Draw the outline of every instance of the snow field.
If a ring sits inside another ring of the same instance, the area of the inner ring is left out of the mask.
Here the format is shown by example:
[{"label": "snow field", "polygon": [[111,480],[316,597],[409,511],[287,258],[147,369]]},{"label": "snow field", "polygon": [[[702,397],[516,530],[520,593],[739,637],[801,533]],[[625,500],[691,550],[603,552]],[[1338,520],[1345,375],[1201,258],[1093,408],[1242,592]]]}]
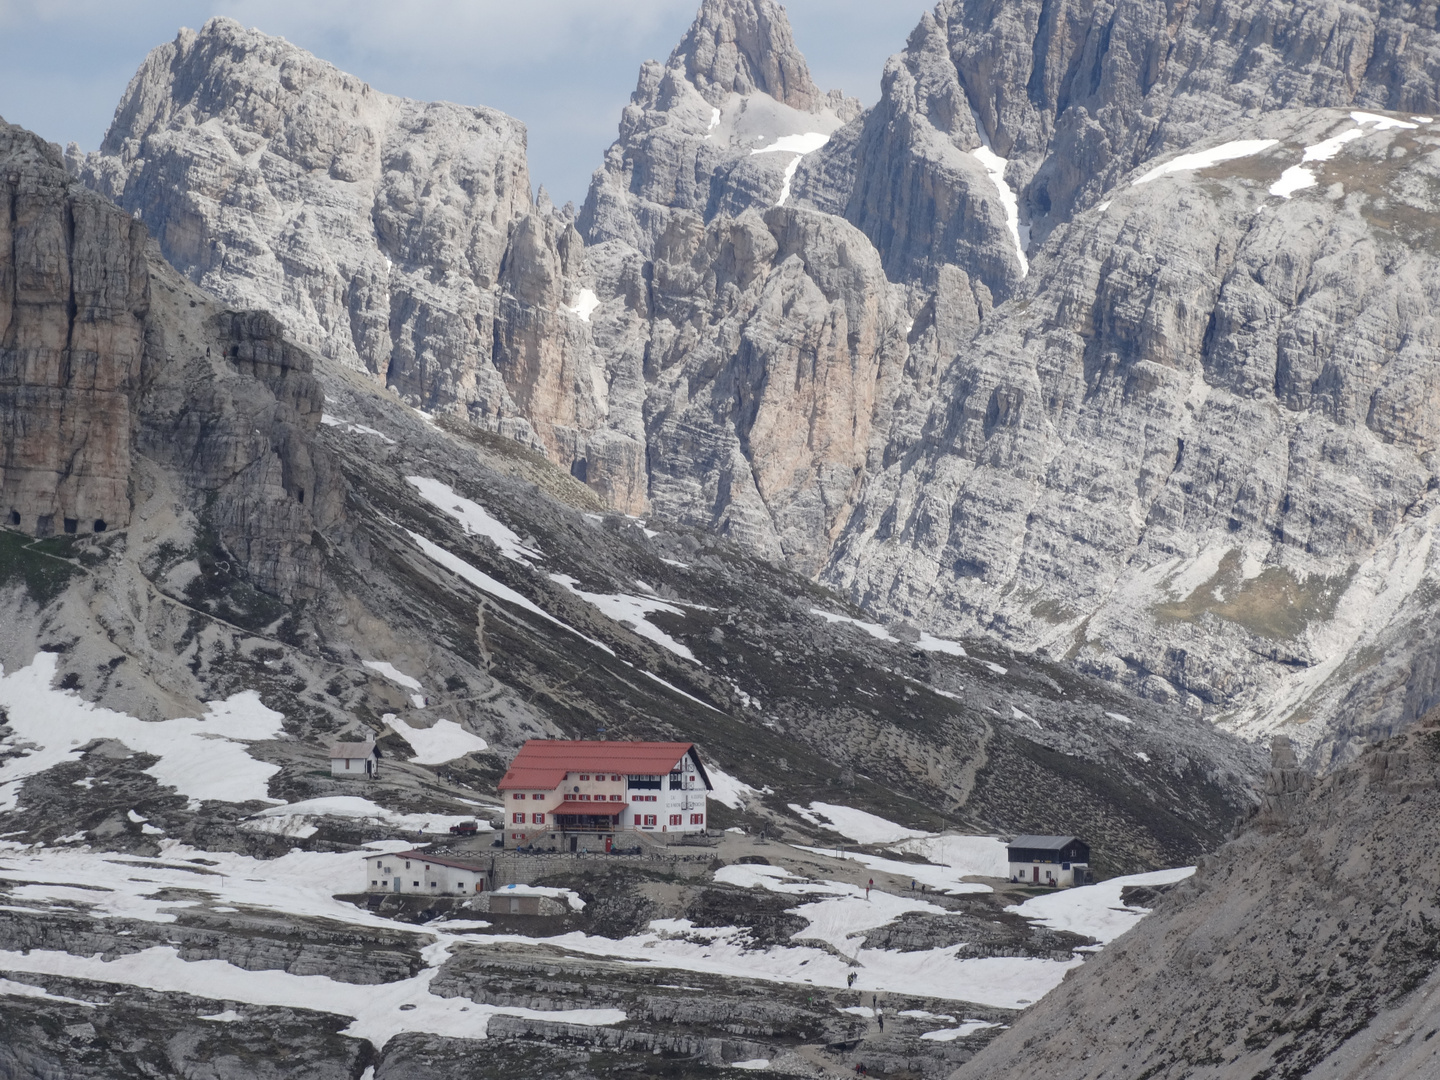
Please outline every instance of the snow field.
[{"label": "snow field", "polygon": [[[192,995],[203,999],[324,1012],[352,1017],[353,1023],[342,1033],[383,1047],[396,1034],[419,1032],[454,1038],[484,1039],[490,1016],[499,1014],[585,1025],[607,1025],[622,1022],[627,1014],[615,1009],[566,1010],[551,1012],[476,1004],[465,998],[443,998],[430,993],[428,986],[438,972],[433,966],[411,979],[391,983],[351,984],[316,975],[295,975],[279,970],[248,971],[220,960],[183,961],[173,947],[164,945],[108,960],[37,949],[26,953],[0,951],[0,971],[69,977]],[[231,1019],[226,1012],[208,1019]],[[0,990],[14,983],[0,981]]]},{"label": "snow field", "polygon": [[1252,139],[1230,141],[1209,149],[1180,155],[1168,162],[1151,169],[1132,182],[1130,186],[1138,186],[1152,181],[1166,174],[1203,169],[1228,161],[1251,156],[1279,143],[1277,139]]},{"label": "snow field", "polygon": [[[1353,111],[1349,117],[1358,125],[1304,149],[1301,164],[1287,168],[1269,190],[1270,195],[1289,200],[1295,192],[1318,184],[1318,178],[1314,170],[1303,167],[1308,163],[1331,161],[1344,145],[1369,133],[1365,129],[1367,125],[1373,125],[1374,132],[1396,129],[1416,129],[1420,124],[1398,120],[1367,112]],[[1430,122],[1416,118],[1421,122]]]},{"label": "snow field", "polygon": [[739,810],[745,801],[758,797],[761,793],[752,787],[731,776],[712,763],[706,763],[705,771],[714,787],[707,797],[733,810]]},{"label": "snow field", "polygon": [[788,804],[789,809],[812,824],[839,833],[861,844],[889,843],[914,838],[926,837],[934,834],[901,826],[873,814],[849,807],[821,802],[812,802],[808,810],[794,804]]},{"label": "snow field", "polygon": [[940,1042],[948,1042],[960,1038],[964,1038],[978,1031],[998,1026],[994,1023],[976,1020],[966,1020],[957,1027],[923,1033],[920,1037],[923,1040],[928,1040]]},{"label": "snow field", "polygon": [[647,932],[616,941],[575,932],[542,939],[497,934],[485,940],[547,946],[655,967],[752,980],[847,989],[849,973],[858,975],[853,990],[902,993],[1014,1009],[1033,1003],[1061,982],[1066,972],[1084,962],[1079,959],[1064,962],[1027,958],[994,958],[960,959],[955,946],[914,952],[862,949],[856,953],[857,968],[825,949],[797,945],[756,950],[747,948],[748,934],[738,927],[696,928],[687,920],[654,920]]},{"label": "snow field", "polygon": [[380,661],[362,661],[363,666],[376,672],[391,681],[407,689],[417,691],[423,690],[422,684],[416,679],[401,672],[388,662]]},{"label": "snow field", "polygon": [[1148,913],[1147,909],[1124,907],[1120,900],[1122,889],[1128,885],[1163,885],[1183,880],[1194,873],[1195,867],[1183,867],[1111,879],[1095,885],[1060,890],[1031,899],[1019,905],[1010,905],[1007,909],[1056,930],[1072,932],[1093,938],[1102,943],[1109,943],[1129,929]]},{"label": "snow field", "polygon": [[765,153],[786,152],[794,155],[785,170],[782,191],[775,205],[780,206],[785,204],[790,197],[792,180],[804,156],[823,147],[830,140],[830,135],[818,131],[780,137],[771,144],[751,151],[752,156]]},{"label": "snow field", "polygon": [[268,782],[280,767],[251,758],[245,743],[277,738],[282,732],[283,715],[264,706],[255,691],[244,691],[225,700],[208,703],[206,715],[200,719],[184,718],[151,722],[91,704],[72,691],[52,688],[58,658],[54,653],[39,652],[29,666],[6,674],[0,667],[0,706],[6,710],[11,732],[0,744],[29,750],[0,764],[0,812],[16,809],[22,781],[71,760],[76,751],[94,739],[117,739],[135,752],[154,755],[161,760],[144,771],[192,800],[212,799],[230,802],[269,801]]},{"label": "snow field", "polygon": [[574,315],[583,322],[589,323],[592,314],[600,305],[600,301],[597,295],[592,289],[582,288],[577,296],[575,306],[563,309]]},{"label": "snow field", "polygon": [[[907,644],[880,625],[826,611],[818,608],[812,608],[810,612],[832,624],[847,624],[858,628],[876,639],[896,644]],[[968,653],[959,643],[946,639],[935,637],[926,632],[921,632],[919,640],[911,645],[925,651],[942,653],[962,658],[968,657]],[[1000,673],[1004,674],[1004,669],[1000,669]]]},{"label": "snow field", "polygon": [[[451,826],[474,818],[466,816],[402,813],[385,809],[367,799],[357,796],[328,796],[269,808],[249,819],[245,826],[254,830],[302,839],[313,835],[318,830],[314,820],[328,816],[364,820],[408,833],[446,834]],[[354,892],[361,876],[357,868],[354,882],[335,891]],[[479,831],[492,831],[488,822],[479,821]]]},{"label": "snow field", "polygon": [[473,752],[483,751],[489,747],[487,741],[467,731],[456,722],[446,719],[439,719],[429,728],[414,728],[394,714],[386,714],[384,720],[416,750],[416,754],[409,759],[413,762],[426,765],[443,764]]},{"label": "snow field", "polygon": [[[995,153],[984,136],[983,131],[977,121],[977,129],[981,131],[982,145],[969,153],[981,163],[996,190],[1016,249],[1022,277],[1028,276],[1028,261],[1025,250],[1027,236],[1023,235],[1019,220],[1019,208],[1017,195],[1004,179],[1008,162]],[[1024,230],[1024,234],[1028,234],[1028,225]]]},{"label": "snow field", "polygon": [[623,594],[600,594],[587,592],[579,588],[577,579],[563,574],[549,574],[550,579],[596,608],[608,618],[631,628],[633,632],[690,661],[699,664],[692,651],[659,628],[644,617],[655,612],[683,615],[684,611],[675,605],[651,596],[641,597]]}]

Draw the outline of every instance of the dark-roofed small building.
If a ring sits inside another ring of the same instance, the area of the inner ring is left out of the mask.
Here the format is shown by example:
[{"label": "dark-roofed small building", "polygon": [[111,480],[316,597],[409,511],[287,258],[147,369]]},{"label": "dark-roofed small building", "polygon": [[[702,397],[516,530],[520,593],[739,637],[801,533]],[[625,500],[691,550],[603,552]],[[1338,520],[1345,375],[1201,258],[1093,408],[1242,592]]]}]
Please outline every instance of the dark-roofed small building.
[{"label": "dark-roofed small building", "polygon": [[1015,837],[1007,846],[1008,859],[1011,879],[1029,883],[1064,887],[1093,883],[1093,877],[1089,868],[1090,848],[1084,840],[1073,836],[1024,835]]}]

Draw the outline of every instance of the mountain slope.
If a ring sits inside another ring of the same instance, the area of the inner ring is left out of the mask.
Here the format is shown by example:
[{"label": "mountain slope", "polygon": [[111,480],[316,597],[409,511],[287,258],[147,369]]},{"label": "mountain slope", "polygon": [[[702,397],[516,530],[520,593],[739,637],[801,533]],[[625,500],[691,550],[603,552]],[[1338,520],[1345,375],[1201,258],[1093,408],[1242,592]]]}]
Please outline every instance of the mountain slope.
[{"label": "mountain slope", "polygon": [[1132,1075],[1206,1077],[1331,1077],[1382,1080],[1435,1075],[1440,1053],[1432,1038],[1436,1023],[1437,878],[1425,859],[1413,859],[1414,838],[1427,833],[1437,810],[1437,731],[1429,721],[1407,735],[1375,747],[1313,787],[1284,740],[1279,740],[1266,798],[1251,828],[1203,864],[1196,876],[1158,899],[1152,916],[1063,985],[957,1073],[956,1079],[1046,1074],[1062,1078]]}]

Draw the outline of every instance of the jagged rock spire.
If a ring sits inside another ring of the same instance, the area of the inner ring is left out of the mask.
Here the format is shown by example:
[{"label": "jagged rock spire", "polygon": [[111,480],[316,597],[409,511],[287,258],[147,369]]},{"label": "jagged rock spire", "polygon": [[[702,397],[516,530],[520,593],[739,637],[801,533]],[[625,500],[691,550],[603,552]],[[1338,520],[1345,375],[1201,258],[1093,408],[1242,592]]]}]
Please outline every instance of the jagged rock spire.
[{"label": "jagged rock spire", "polygon": [[793,108],[811,112],[822,97],[811,78],[806,61],[795,44],[784,8],[770,0],[704,0],[695,21],[670,58],[671,68],[683,64],[687,77],[713,105],[730,92],[745,94],[760,91]]}]

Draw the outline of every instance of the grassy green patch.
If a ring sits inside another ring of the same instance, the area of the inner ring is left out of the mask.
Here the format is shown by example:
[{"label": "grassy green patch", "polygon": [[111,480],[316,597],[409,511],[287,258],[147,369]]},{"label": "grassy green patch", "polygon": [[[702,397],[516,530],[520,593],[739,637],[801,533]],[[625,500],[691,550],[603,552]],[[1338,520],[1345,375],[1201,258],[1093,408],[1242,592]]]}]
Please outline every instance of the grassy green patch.
[{"label": "grassy green patch", "polygon": [[75,560],[75,541],[64,536],[39,540],[17,532],[3,531],[0,535],[0,587],[18,582],[24,585],[28,595],[39,605],[47,604],[62,592],[73,576],[84,571]]}]

